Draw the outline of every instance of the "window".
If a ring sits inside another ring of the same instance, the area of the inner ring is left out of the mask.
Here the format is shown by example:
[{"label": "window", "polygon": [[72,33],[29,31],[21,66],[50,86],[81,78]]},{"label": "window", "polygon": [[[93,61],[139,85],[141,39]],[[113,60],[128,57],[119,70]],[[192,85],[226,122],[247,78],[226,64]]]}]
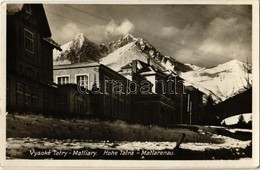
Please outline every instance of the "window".
[{"label": "window", "polygon": [[24,30],[24,36],[25,50],[30,52],[33,53],[34,53],[34,34],[31,32],[25,29]]},{"label": "window", "polygon": [[69,76],[67,75],[65,76],[57,76],[56,78],[57,84],[61,85],[70,83],[69,80]]},{"label": "window", "polygon": [[32,90],[32,103],[33,107],[38,107],[39,102],[39,98],[38,100],[39,97],[39,94],[38,89],[34,88]]},{"label": "window", "polygon": [[24,101],[23,92],[23,84],[20,83],[16,83],[16,99],[17,105],[23,105],[23,99]]},{"label": "window", "polygon": [[24,100],[25,105],[31,105],[31,87],[27,86],[25,86]]},{"label": "window", "polygon": [[89,89],[89,75],[87,74],[79,74],[74,76],[77,78],[75,78],[76,82],[74,82],[82,87],[87,88],[85,89]]},{"label": "window", "polygon": [[74,98],[74,112],[78,114],[82,114],[86,113],[87,108],[86,103],[86,99],[83,95],[77,94],[76,94]]}]

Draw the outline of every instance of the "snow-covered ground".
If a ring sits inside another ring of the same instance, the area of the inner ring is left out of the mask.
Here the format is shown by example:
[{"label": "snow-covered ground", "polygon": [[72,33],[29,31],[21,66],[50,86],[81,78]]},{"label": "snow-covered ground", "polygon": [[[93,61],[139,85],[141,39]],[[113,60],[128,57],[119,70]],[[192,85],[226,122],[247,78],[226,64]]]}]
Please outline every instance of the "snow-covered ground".
[{"label": "snow-covered ground", "polygon": [[[7,138],[7,148],[10,150],[14,150],[23,147],[30,149],[37,148],[46,149],[69,150],[82,149],[86,148],[93,149],[118,150],[159,150],[172,149],[176,146],[176,142],[164,141],[166,142],[145,141],[147,142],[132,141],[134,142],[124,141],[113,142],[109,141],[101,141],[79,140],[72,139],[60,140],[56,139],[38,138],[31,138]],[[207,143],[182,143],[179,148],[192,150],[197,151],[204,151],[207,149],[215,150],[219,149],[223,149],[240,148],[244,149],[250,144],[251,140],[243,141],[224,136],[218,135],[214,135],[211,137],[224,140],[224,142],[219,144]]]},{"label": "snow-covered ground", "polygon": [[[113,122],[105,122],[94,120],[65,120],[50,118],[34,115],[15,115],[15,119],[7,114],[7,140],[6,155],[8,159],[26,159],[37,158],[31,156],[30,153],[33,150],[43,151],[45,150],[70,152],[84,150],[93,150],[93,152],[99,152],[97,159],[103,159],[101,152],[109,151],[122,152],[120,151],[142,152],[149,153],[154,151],[163,152],[169,151],[173,152],[177,142],[182,134],[187,135],[179,147],[184,151],[181,156],[185,155],[185,158],[177,155],[177,159],[189,158],[192,159],[237,159],[245,157],[250,157],[250,151],[251,135],[252,131],[248,130],[235,129],[218,126],[219,127],[193,125],[181,126],[172,128],[152,127],[147,127],[139,125],[129,125],[121,121]],[[56,159],[57,157],[47,156],[49,157],[41,157],[36,159]],[[85,159],[81,157],[76,157],[75,159]],[[29,119],[32,124],[27,124]],[[208,154],[204,156],[204,150]],[[216,153],[220,153],[215,158]],[[223,157],[223,153],[228,154]],[[237,131],[242,133],[236,133]],[[188,156],[192,153],[190,157]]]},{"label": "snow-covered ground", "polygon": [[245,123],[247,123],[251,121],[252,121],[252,113],[244,113],[244,114],[232,116],[225,119],[220,123],[223,124],[224,124],[224,121],[226,125],[233,125],[238,124],[239,120],[239,117],[242,115],[244,119]]},{"label": "snow-covered ground", "polygon": [[181,146],[181,148],[190,149],[190,150],[205,151],[207,149],[217,150],[218,149],[225,149],[238,148],[242,148],[244,149],[250,144],[251,140],[245,141],[243,141],[239,140],[224,136],[220,135],[213,135],[212,138],[220,139],[224,140],[224,142],[220,144],[204,143],[183,143]]}]

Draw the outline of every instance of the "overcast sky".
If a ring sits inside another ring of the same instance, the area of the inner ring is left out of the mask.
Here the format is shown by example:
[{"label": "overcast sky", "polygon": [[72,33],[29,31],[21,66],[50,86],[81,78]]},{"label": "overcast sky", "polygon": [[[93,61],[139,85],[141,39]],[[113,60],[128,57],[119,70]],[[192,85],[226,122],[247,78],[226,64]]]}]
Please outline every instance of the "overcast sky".
[{"label": "overcast sky", "polygon": [[136,37],[140,37],[145,39],[158,49],[162,54],[170,56],[180,61],[195,64],[201,66],[213,66],[234,59],[247,62],[247,57],[251,63],[252,17],[251,6],[245,5],[81,5],[59,5],[48,4],[44,5],[46,13],[52,33],[52,37],[60,44],[63,44],[74,38],[77,33],[82,33],[90,40],[96,43],[103,43],[107,45],[112,41],[116,41],[121,37],[129,33]]}]

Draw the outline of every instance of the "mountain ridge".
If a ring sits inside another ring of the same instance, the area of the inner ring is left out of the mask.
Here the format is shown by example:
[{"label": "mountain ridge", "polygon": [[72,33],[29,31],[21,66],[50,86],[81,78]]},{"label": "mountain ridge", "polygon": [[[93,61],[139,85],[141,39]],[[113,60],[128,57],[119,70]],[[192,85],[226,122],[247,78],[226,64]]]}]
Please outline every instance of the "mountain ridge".
[{"label": "mountain ridge", "polygon": [[[172,71],[197,88],[207,96],[211,96],[213,100],[217,103],[224,101],[226,99],[242,92],[252,85],[252,81],[251,66],[238,60],[231,60],[225,63],[210,68],[197,66],[193,64],[179,62],[172,57],[164,55],[157,50],[154,46],[142,38],[137,38],[130,34],[125,35],[117,41],[112,41],[107,47],[103,44],[98,45],[88,40],[84,35],[80,33],[72,40],[62,46],[63,51],[57,56],[56,61],[64,62],[66,60],[70,60],[69,64],[77,62],[96,61],[107,66],[116,71],[119,71],[121,67],[129,63],[133,60],[137,59],[144,62],[148,62],[158,69],[164,71],[168,70]],[[82,53],[88,53],[83,57],[77,57],[77,55]]]},{"label": "mountain ridge", "polygon": [[231,60],[227,62],[216,66],[211,68],[203,68],[184,73],[181,73],[181,77],[182,77],[186,80],[194,84],[198,87],[210,90],[210,91],[215,92],[213,93],[221,99],[215,99],[216,103],[221,102],[240,93],[245,91],[246,90],[251,87],[252,83],[252,79],[251,68],[252,67],[247,64],[237,60]]}]

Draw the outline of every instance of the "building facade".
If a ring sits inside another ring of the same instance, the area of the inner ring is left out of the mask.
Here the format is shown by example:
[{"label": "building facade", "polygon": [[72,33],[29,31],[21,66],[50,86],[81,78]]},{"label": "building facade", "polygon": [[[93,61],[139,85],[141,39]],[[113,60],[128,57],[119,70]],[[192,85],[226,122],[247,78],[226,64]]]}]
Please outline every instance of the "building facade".
[{"label": "building facade", "polygon": [[147,63],[137,60],[133,60],[132,62],[122,67],[120,71],[116,72],[108,67],[98,63],[80,63],[68,65],[58,65],[54,66],[54,79],[60,89],[67,89],[63,91],[59,90],[62,99],[66,100],[67,106],[69,111],[79,114],[79,112],[75,111],[76,106],[74,97],[80,94],[86,103],[82,106],[86,107],[83,114],[101,118],[117,119],[144,124],[155,124],[165,126],[175,124],[195,124],[199,123],[202,104],[202,93],[192,86],[184,86],[182,79],[176,75],[172,76],[157,69]]},{"label": "building facade", "polygon": [[55,111],[55,101],[54,94],[57,88],[53,83],[53,76],[52,69],[53,65],[52,52],[54,48],[61,50],[59,46],[51,37],[51,33],[44,10],[43,5],[39,4],[32,5],[27,4],[23,5],[7,5],[7,79],[7,101],[7,110],[21,110],[30,111],[34,110],[49,111]]},{"label": "building facade", "polygon": [[[85,114],[93,117],[129,120],[129,116],[131,112],[130,103],[130,95],[126,94],[128,80],[123,76],[114,71],[107,67],[98,63],[77,63],[79,64],[65,65],[60,65],[54,66],[53,72],[55,80],[55,83],[57,83],[59,88],[58,96],[63,99],[67,106],[65,106],[70,113]],[[78,107],[76,103],[77,103],[76,96],[80,96],[84,102],[82,102],[82,108],[84,108],[84,111],[76,111]],[[117,82],[121,82],[120,87],[121,91],[117,90],[116,85]]]},{"label": "building facade", "polygon": [[132,77],[132,81],[139,82],[136,84],[144,83],[144,81],[148,81],[151,85],[148,95],[146,94],[140,94],[132,96],[132,104],[134,109],[133,114],[137,115],[132,119],[142,122],[158,124],[162,125],[173,124],[200,124],[202,117],[202,108],[203,110],[202,99],[203,93],[198,90],[197,88],[192,85],[188,84],[180,77],[176,74],[172,72],[167,71],[163,71],[150,65],[148,59],[146,63],[137,60],[133,60],[132,62],[122,67],[119,73],[127,77]]}]

